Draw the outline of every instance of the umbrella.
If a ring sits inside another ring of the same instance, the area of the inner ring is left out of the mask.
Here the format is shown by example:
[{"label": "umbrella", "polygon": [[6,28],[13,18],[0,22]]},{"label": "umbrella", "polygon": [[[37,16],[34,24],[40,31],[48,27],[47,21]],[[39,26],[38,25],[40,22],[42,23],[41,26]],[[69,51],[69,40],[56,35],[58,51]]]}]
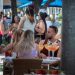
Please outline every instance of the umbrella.
[{"label": "umbrella", "polygon": [[52,7],[62,7],[62,0],[55,0],[55,1],[50,3],[49,6]]},{"label": "umbrella", "polygon": [[[47,2],[48,5],[47,6],[50,7],[62,7],[62,0],[49,0],[51,1],[47,0],[17,0],[17,7],[20,8],[27,7],[25,6],[31,5],[42,6],[46,6],[46,4]],[[5,6],[4,4],[4,8],[10,8],[12,6],[9,5]],[[51,4],[49,4],[49,3],[50,3]]]}]

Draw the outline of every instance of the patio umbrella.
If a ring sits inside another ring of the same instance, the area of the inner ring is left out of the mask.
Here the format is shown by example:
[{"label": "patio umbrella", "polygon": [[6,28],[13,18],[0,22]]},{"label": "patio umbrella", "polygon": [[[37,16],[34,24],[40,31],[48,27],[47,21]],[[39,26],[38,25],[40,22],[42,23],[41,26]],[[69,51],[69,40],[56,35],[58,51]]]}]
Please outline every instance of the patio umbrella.
[{"label": "patio umbrella", "polygon": [[52,7],[62,7],[62,0],[55,0],[55,1],[50,3],[49,6]]},{"label": "patio umbrella", "polygon": [[62,7],[62,0],[18,0],[17,2],[21,4],[17,6],[20,8],[25,7],[26,7],[26,6],[34,4],[34,6],[38,6],[36,7],[40,6],[38,7],[43,6],[56,7]]}]

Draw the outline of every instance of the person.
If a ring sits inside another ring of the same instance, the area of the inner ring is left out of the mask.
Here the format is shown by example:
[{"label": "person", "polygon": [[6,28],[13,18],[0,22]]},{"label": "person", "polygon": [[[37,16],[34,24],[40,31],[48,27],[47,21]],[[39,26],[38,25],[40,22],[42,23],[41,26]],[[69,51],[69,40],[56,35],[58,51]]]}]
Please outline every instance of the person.
[{"label": "person", "polygon": [[3,18],[3,12],[0,12],[0,46],[2,43],[2,37],[4,34],[4,29]]},{"label": "person", "polygon": [[36,26],[35,27],[35,38],[41,38],[41,40],[45,39],[45,34],[47,31],[47,27],[45,19],[47,16],[47,14],[42,12],[40,12],[39,15],[39,20]]},{"label": "person", "polygon": [[[58,44],[56,45],[60,47],[54,52],[54,57],[60,56],[58,57],[62,56],[59,54],[61,50],[60,51],[61,47],[60,49],[61,45],[61,42],[57,39],[55,37],[58,32],[58,30],[56,26],[51,26],[48,28],[47,35],[46,39],[41,41],[40,43],[44,44],[42,45],[51,44],[49,45]],[[40,54],[41,58],[42,56],[45,57],[49,56],[48,51],[48,49],[44,47],[41,51]],[[52,51],[50,51],[50,56],[52,56]]]},{"label": "person", "polygon": [[26,12],[26,13],[22,18],[19,24],[18,29],[20,30],[22,30],[27,31],[25,30],[30,30],[34,32],[34,28],[35,28],[36,21],[34,17],[34,11],[32,7],[27,7]]},{"label": "person", "polygon": [[15,29],[17,30],[20,20],[21,19],[17,16],[15,16],[14,19],[14,23],[12,23],[12,24],[5,32],[5,33],[4,37],[6,42],[9,43],[11,42],[12,36],[12,30],[16,30]]},{"label": "person", "polygon": [[7,16],[5,16],[7,15],[3,16],[3,18],[4,30],[5,31],[3,37],[3,43],[6,42],[10,43],[10,37],[7,36],[7,32],[9,28],[9,24]]},{"label": "person", "polygon": [[13,20],[14,24],[13,22],[9,29],[10,30],[14,29],[13,28],[17,29],[20,21],[20,17],[18,16],[14,16],[14,22]]},{"label": "person", "polygon": [[5,31],[8,30],[9,26],[8,25],[7,18],[6,14],[4,17],[3,15],[3,22],[5,30]]},{"label": "person", "polygon": [[4,15],[3,18],[3,22],[4,26],[5,30],[4,28],[5,31],[8,30],[11,24],[11,18],[8,18],[7,15]]},{"label": "person", "polygon": [[12,51],[15,52],[15,48],[19,41],[21,37],[22,33],[21,33],[17,30],[13,30],[13,41],[1,50],[3,51],[1,52],[6,52],[10,50],[12,53]]},{"label": "person", "polygon": [[26,30],[28,31],[23,32],[21,39],[16,47],[16,50],[15,48],[17,55],[18,58],[31,59],[37,57],[38,52],[37,52],[36,48],[37,50],[37,46],[34,42],[34,33],[30,30]]},{"label": "person", "polygon": [[13,36],[13,42],[4,47],[5,48],[2,47],[1,53],[5,54],[5,59],[7,66],[8,68],[10,64],[11,65],[13,63],[13,59],[16,59],[17,57],[16,51],[15,48],[19,41],[22,34],[23,33],[18,32],[20,31],[14,30],[13,33],[14,38]]}]

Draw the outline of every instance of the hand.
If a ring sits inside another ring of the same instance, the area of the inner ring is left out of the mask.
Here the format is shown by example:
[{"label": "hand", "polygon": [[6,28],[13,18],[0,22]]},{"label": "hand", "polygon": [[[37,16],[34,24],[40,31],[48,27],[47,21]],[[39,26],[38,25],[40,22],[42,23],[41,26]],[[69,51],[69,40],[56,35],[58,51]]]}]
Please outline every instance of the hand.
[{"label": "hand", "polygon": [[38,27],[35,28],[36,32],[40,33],[41,31],[42,30]]},{"label": "hand", "polygon": [[39,55],[40,58],[47,58],[47,56],[45,54],[41,53]]}]

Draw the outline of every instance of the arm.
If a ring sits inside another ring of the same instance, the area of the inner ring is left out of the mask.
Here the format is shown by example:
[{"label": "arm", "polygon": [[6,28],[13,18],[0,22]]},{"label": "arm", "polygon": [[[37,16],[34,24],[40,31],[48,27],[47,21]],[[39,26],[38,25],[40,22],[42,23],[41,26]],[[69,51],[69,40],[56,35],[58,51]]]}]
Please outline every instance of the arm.
[{"label": "arm", "polygon": [[36,49],[38,54],[37,53],[39,59],[40,58],[46,58],[46,55],[44,54],[39,52],[39,48],[37,43],[36,45]]},{"label": "arm", "polygon": [[61,48],[62,47],[60,47],[57,54],[58,55],[56,56],[61,58],[62,53]]},{"label": "arm", "polygon": [[61,55],[62,52],[61,49],[62,49],[61,47],[61,43],[57,43],[59,44],[59,49],[57,54],[58,55],[56,56],[61,58],[62,53]]},{"label": "arm", "polygon": [[2,22],[0,25],[0,29],[2,32],[3,35],[4,33],[4,24]]},{"label": "arm", "polygon": [[35,28],[36,32],[40,33],[41,31],[41,29],[37,27]]},{"label": "arm", "polygon": [[35,30],[39,33],[44,33],[45,31],[45,26],[43,21],[41,21],[35,26]]},{"label": "arm", "polygon": [[4,49],[3,47],[2,52],[4,52],[8,50],[13,48],[13,44],[12,43],[8,44]]},{"label": "arm", "polygon": [[23,28],[23,25],[26,19],[25,17],[26,16],[22,17],[19,23],[18,30]]},{"label": "arm", "polygon": [[41,53],[39,54],[39,58],[47,58],[47,56],[45,54]]}]

